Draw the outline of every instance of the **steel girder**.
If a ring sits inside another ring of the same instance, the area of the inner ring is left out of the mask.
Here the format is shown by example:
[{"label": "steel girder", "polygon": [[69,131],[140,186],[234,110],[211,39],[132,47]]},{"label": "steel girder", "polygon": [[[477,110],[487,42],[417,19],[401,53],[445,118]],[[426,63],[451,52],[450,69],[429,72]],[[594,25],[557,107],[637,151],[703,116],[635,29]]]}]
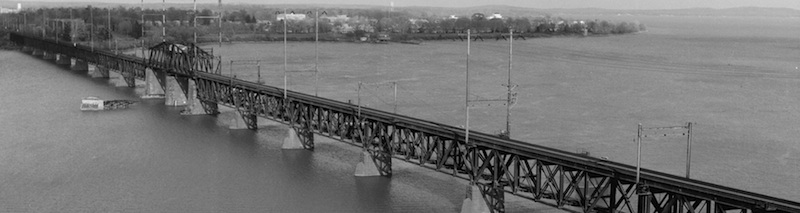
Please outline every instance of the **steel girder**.
[{"label": "steel girder", "polygon": [[145,80],[145,71],[146,65],[142,59],[123,55],[119,55],[103,50],[92,50],[83,46],[48,39],[44,39],[37,37],[12,33],[11,36],[16,43],[21,41],[20,45],[26,45],[34,48],[65,55],[110,69],[118,70],[123,76],[129,87],[135,87],[135,79]]},{"label": "steel girder", "polygon": [[208,85],[200,92],[206,100],[231,104],[234,97],[253,104],[238,103],[239,108],[250,108],[256,115],[268,118],[324,136],[363,147],[371,154],[382,174],[391,175],[391,157],[409,162],[469,180],[474,178],[489,206],[496,212],[504,212],[504,194],[508,193],[557,206],[570,206],[579,208],[584,212],[727,212],[734,211],[757,212],[800,212],[800,207],[797,203],[644,169],[641,184],[650,190],[650,196],[637,196],[634,167],[604,160],[506,139],[478,132],[471,134],[470,143],[465,143],[462,129],[362,107],[360,117],[355,105],[289,91],[287,95],[288,100],[284,99],[282,89],[208,73],[198,74],[198,81]]},{"label": "steel girder", "polygon": [[[684,213],[773,212],[779,213],[800,212],[800,203],[645,169],[641,171],[641,191],[635,183],[635,167],[518,141],[478,132],[471,133],[469,142],[464,141],[464,130],[451,126],[367,108],[362,108],[359,114],[355,105],[290,91],[286,94],[289,99],[284,99],[282,89],[203,72],[195,72],[194,77],[197,82],[198,98],[209,106],[215,108],[217,103],[235,107],[248,116],[261,116],[298,128],[311,139],[311,133],[321,135],[363,147],[370,152],[384,175],[391,175],[391,157],[413,163],[458,177],[471,180],[480,186],[484,198],[494,212],[504,211],[504,192],[558,206],[576,206],[584,212],[680,212]],[[12,41],[24,40],[24,44],[36,48],[65,54],[95,63],[103,53],[85,51],[84,47],[71,47],[31,37],[12,34]]]},{"label": "steel girder", "polygon": [[184,45],[167,42],[163,42],[149,48],[150,52],[150,56],[147,62],[148,66],[157,68],[161,70],[166,70],[171,73],[186,76],[193,76],[193,72],[210,72],[214,71],[214,64],[213,62],[214,56],[198,47],[193,44]]}]

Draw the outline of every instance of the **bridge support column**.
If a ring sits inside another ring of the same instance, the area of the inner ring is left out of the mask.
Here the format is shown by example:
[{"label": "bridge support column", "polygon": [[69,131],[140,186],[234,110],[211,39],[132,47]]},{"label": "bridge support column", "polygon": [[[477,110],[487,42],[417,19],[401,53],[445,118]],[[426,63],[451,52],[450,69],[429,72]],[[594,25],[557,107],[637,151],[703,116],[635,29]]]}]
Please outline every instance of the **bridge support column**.
[{"label": "bridge support column", "polygon": [[219,114],[218,104],[213,102],[203,101],[199,99],[196,81],[192,79],[188,79],[187,98],[187,104],[186,108],[182,111],[181,115],[201,115],[210,114],[212,115]]},{"label": "bridge support column", "polygon": [[32,55],[35,56],[42,56],[44,55],[44,51],[42,50],[36,49],[34,48],[32,52]]},{"label": "bridge support column", "polygon": [[70,65],[71,70],[76,71],[88,71],[89,69],[89,64],[84,61],[80,60],[76,58],[71,58],[71,67]]},{"label": "bridge support column", "polygon": [[150,68],[146,68],[145,73],[145,94],[141,98],[146,99],[161,98],[165,97],[164,85],[160,82],[165,82],[165,76],[164,72],[156,72]]},{"label": "bridge support column", "polygon": [[307,149],[312,150],[314,147],[314,134],[309,130],[296,127],[289,127],[287,131],[287,135],[282,144],[282,149]]},{"label": "bridge support column", "polygon": [[56,60],[56,55],[57,55],[56,53],[43,51],[43,59],[48,60]]},{"label": "bridge support column", "polygon": [[88,74],[93,78],[103,78],[108,79],[110,78],[110,74],[109,69],[105,69],[99,66],[90,64],[87,63],[86,68],[87,66]]},{"label": "bridge support column", "polygon": [[134,74],[132,71],[128,71],[118,70],[121,74],[125,83],[125,85],[131,88],[133,88],[137,87],[137,82]]},{"label": "bridge support column", "polygon": [[105,67],[101,66],[97,66],[96,69],[97,70],[102,73],[108,73],[109,83],[116,87],[123,87],[128,86],[128,85],[122,73],[116,71],[112,71],[109,69]]},{"label": "bridge support column", "polygon": [[359,177],[374,176],[381,176],[382,172],[380,171],[376,160],[371,153],[367,151],[363,151],[362,154],[362,159],[356,166],[355,174],[354,175]]},{"label": "bridge support column", "polygon": [[63,65],[71,65],[71,58],[69,56],[62,54],[57,54],[56,57],[56,64]]},{"label": "bridge support column", "polygon": [[171,76],[167,75],[165,78],[166,85],[165,94],[165,104],[169,106],[183,106],[187,104],[187,99],[178,81],[179,80],[177,76]]},{"label": "bridge support column", "polygon": [[467,187],[467,196],[463,201],[460,213],[487,213],[491,212],[487,204],[487,202],[483,195],[482,191],[476,183],[475,185],[471,185]]},{"label": "bridge support column", "polygon": [[[357,130],[363,150],[363,160],[357,164],[355,175],[358,176],[374,176],[378,175],[383,176],[391,176],[392,170],[391,146],[390,143],[395,132],[396,131],[383,124],[360,121]],[[374,173],[376,169],[378,173]]]},{"label": "bridge support column", "polygon": [[247,112],[243,109],[237,109],[236,108],[234,117],[229,127],[229,129],[249,129],[253,130],[257,129],[258,126],[257,121],[257,117],[255,114]]}]

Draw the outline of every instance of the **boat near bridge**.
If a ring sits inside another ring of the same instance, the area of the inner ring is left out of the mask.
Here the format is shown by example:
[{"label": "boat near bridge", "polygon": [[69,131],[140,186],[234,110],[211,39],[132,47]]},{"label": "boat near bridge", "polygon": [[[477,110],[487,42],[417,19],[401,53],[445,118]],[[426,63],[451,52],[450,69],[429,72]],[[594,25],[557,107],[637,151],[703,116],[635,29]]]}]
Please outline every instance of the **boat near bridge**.
[{"label": "boat near bridge", "polygon": [[136,103],[138,101],[124,100],[103,100],[97,97],[89,96],[91,97],[86,97],[82,99],[82,102],[80,108],[81,111],[96,111],[107,110],[124,109],[129,108],[129,106]]}]

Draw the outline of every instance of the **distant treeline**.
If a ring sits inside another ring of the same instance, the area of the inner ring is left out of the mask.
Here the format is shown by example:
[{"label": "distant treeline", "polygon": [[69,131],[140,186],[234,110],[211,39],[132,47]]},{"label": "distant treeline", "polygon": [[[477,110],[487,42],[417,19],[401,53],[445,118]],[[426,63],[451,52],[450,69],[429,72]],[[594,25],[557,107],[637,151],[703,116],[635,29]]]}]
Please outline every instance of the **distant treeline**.
[{"label": "distant treeline", "polygon": [[[212,10],[207,8],[197,11],[197,16],[204,17],[197,20],[197,28],[194,23],[195,11],[188,9],[179,9],[172,7],[164,9],[149,9],[119,7],[113,8],[96,8],[88,6],[84,8],[42,8],[34,10],[26,10],[16,14],[3,14],[6,21],[27,31],[56,36],[60,39],[73,41],[104,40],[115,38],[166,40],[178,42],[191,42],[196,33],[202,41],[215,36],[221,31],[225,40],[236,40],[248,36],[253,37],[272,38],[283,35],[285,26],[286,33],[294,35],[312,34],[317,30],[327,38],[354,38],[384,33],[395,35],[414,34],[427,35],[421,36],[408,35],[395,37],[423,38],[438,34],[444,35],[465,33],[468,29],[477,34],[508,33],[511,29],[516,33],[559,35],[621,34],[638,32],[645,29],[645,25],[634,22],[623,22],[615,23],[603,20],[591,20],[569,19],[548,16],[502,17],[499,13],[490,15],[479,13],[443,16],[431,15],[408,8],[404,10],[391,12],[378,9],[320,9],[319,19],[313,10],[286,11],[291,15],[283,16],[283,9],[264,8]],[[160,38],[165,31],[166,37]]]}]

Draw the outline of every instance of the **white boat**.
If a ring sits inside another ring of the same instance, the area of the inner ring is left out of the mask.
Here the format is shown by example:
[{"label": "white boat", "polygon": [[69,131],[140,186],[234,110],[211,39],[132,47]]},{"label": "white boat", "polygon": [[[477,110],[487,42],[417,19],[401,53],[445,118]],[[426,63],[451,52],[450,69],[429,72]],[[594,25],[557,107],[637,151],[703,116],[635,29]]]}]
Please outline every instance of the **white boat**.
[{"label": "white boat", "polygon": [[103,100],[97,97],[87,97],[82,99],[82,101],[80,109],[83,111],[93,111],[106,110],[123,109],[127,108],[132,104],[136,103],[138,101],[122,100]]},{"label": "white boat", "polygon": [[104,101],[100,99],[97,97],[87,97],[82,99],[82,104],[81,102],[80,110],[85,111],[89,111],[104,110]]}]

